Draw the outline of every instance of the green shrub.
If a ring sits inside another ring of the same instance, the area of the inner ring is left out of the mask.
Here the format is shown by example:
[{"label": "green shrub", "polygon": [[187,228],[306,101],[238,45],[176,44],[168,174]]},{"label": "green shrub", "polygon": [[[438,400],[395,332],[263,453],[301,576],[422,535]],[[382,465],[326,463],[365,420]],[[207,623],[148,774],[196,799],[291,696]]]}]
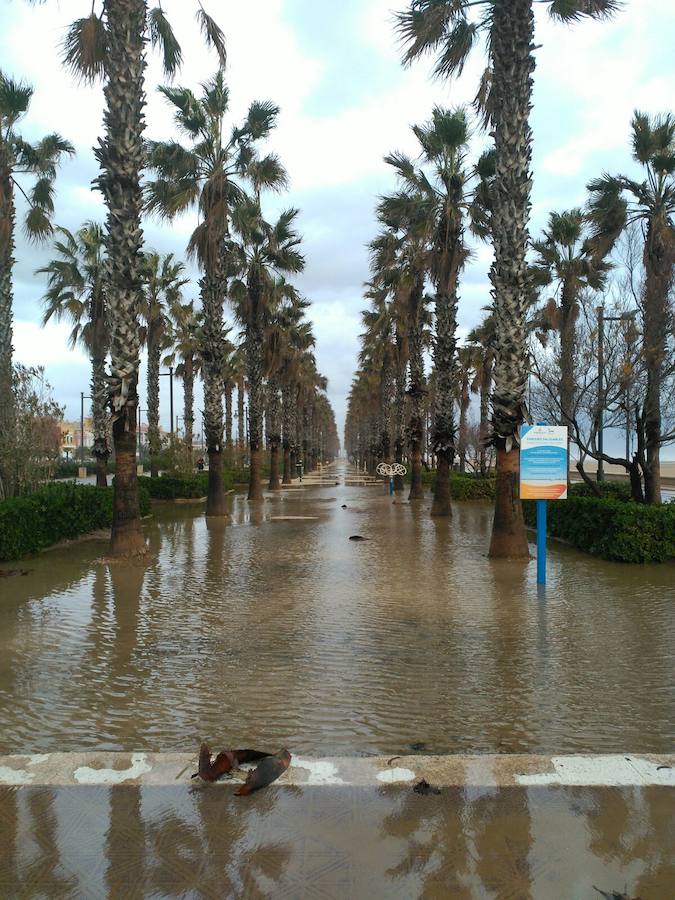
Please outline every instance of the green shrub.
[{"label": "green shrub", "polygon": [[451,496],[453,500],[461,501],[468,500],[494,500],[495,496],[496,482],[495,478],[491,477],[484,477],[469,475],[464,475],[457,473],[452,473],[450,483]]},{"label": "green shrub", "polygon": [[[598,498],[570,495],[566,501],[549,502],[547,519],[548,533],[563,540],[580,549],[606,559],[631,563],[662,562],[675,557],[675,504],[671,503],[660,506],[649,506],[623,500]],[[527,524],[534,526],[536,519],[536,507],[533,501],[522,503]]]},{"label": "green shrub", "polygon": [[208,472],[199,472],[201,473],[183,474],[178,473],[161,475],[155,478],[145,477],[139,478],[139,483],[145,487],[152,499],[165,500],[199,498],[206,495],[208,484]]},{"label": "green shrub", "polygon": [[[605,481],[595,484],[604,499],[613,499],[625,502],[631,500],[631,492],[630,485],[626,482],[614,482]],[[584,482],[571,484],[568,492],[569,496],[597,497],[593,490]]]},{"label": "green shrub", "polygon": [[[0,560],[19,559],[65,539],[70,539],[94,530],[110,527],[112,522],[113,489],[70,483],[48,485],[28,496],[6,500],[0,503]],[[140,503],[142,516],[150,512],[150,499],[146,490],[140,490]]]}]

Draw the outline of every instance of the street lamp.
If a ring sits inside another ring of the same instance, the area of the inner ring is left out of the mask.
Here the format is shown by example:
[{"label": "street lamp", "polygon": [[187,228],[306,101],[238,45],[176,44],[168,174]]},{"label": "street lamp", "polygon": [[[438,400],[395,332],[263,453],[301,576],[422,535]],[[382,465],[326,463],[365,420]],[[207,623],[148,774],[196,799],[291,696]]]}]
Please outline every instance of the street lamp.
[{"label": "street lamp", "polygon": [[637,310],[623,313],[618,316],[607,316],[603,305],[596,307],[596,312],[598,316],[598,442],[598,456],[597,479],[598,483],[604,481],[604,462],[603,458],[604,448],[604,437],[603,433],[604,423],[604,409],[606,400],[604,370],[604,323],[610,321],[632,321],[637,314]]},{"label": "street lamp", "polygon": [[160,373],[160,377],[169,377],[170,381],[170,433],[172,440],[174,436],[174,414],[173,391],[173,385],[174,367],[170,366],[168,372]]},{"label": "street lamp", "polygon": [[80,454],[82,465],[84,465],[84,399],[92,399],[92,397],[81,392],[81,430],[80,435],[81,439]]}]

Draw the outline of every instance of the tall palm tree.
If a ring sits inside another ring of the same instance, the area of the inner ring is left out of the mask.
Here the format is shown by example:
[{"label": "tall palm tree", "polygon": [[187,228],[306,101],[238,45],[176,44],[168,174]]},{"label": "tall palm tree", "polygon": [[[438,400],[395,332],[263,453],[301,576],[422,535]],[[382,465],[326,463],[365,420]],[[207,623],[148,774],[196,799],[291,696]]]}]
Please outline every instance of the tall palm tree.
[{"label": "tall palm tree", "polygon": [[[483,113],[494,133],[496,173],[494,183],[491,227],[495,256],[491,271],[496,329],[496,358],[493,399],[493,439],[497,448],[498,479],[490,556],[528,559],[529,552],[519,495],[519,429],[526,412],[528,361],[526,344],[525,311],[529,289],[526,256],[529,240],[528,226],[530,213],[532,136],[529,119],[532,102],[535,42],[533,0],[411,0],[410,7],[398,16],[399,32],[405,44],[404,62],[409,63],[427,53],[436,53],[435,73],[442,78],[460,74],[470,54],[482,34],[486,35],[489,52],[488,68],[479,92]],[[598,18],[612,14],[620,5],[619,0],[544,0],[551,16],[563,21],[573,21],[585,16]]]},{"label": "tall palm tree", "polygon": [[411,195],[419,194],[427,217],[430,240],[428,263],[430,276],[435,288],[436,326],[434,344],[435,385],[432,447],[437,459],[437,467],[432,516],[447,516],[451,514],[449,473],[455,458],[456,426],[454,412],[454,399],[457,392],[457,353],[456,342],[457,314],[461,273],[470,254],[464,237],[467,218],[474,233],[484,239],[488,235],[490,194],[490,181],[494,174],[494,153],[486,150],[474,168],[467,165],[469,130],[465,111],[461,108],[453,111],[435,107],[430,123],[412,128],[421,146],[421,163],[418,167],[411,159],[401,154],[392,154],[387,159],[396,169],[404,190]]},{"label": "tall palm tree", "polygon": [[109,419],[107,411],[107,396],[106,363],[109,328],[104,276],[104,238],[102,226],[89,220],[74,234],[65,228],[57,227],[59,238],[53,244],[58,256],[36,272],[49,276],[44,301],[43,325],[51,319],[69,318],[73,325],[69,341],[71,348],[80,342],[87,350],[92,366],[91,391],[94,440],[93,451],[96,462],[97,486],[107,486],[107,461],[110,455],[109,436]]},{"label": "tall palm tree", "polygon": [[297,458],[296,434],[297,430],[297,396],[298,384],[303,367],[303,359],[314,345],[315,341],[310,322],[304,321],[294,312],[293,317],[286,325],[285,339],[279,371],[282,396],[282,427],[283,473],[282,483],[286,485],[291,484]]},{"label": "tall palm tree", "polygon": [[[58,134],[50,134],[32,144],[23,139],[17,127],[27,112],[33,95],[32,87],[9,78],[0,70],[0,498],[13,496],[17,480],[15,446],[16,440],[16,419],[12,368],[13,306],[12,277],[14,262],[16,215],[15,196],[17,191],[23,195],[28,206],[24,224],[26,233],[32,241],[44,241],[52,232],[51,220],[56,169],[65,156],[73,154],[74,148]],[[34,179],[28,192],[23,186],[26,179]]]},{"label": "tall palm tree", "polygon": [[232,271],[232,243],[228,241],[234,209],[245,199],[244,185],[249,181],[257,191],[264,188],[279,189],[286,184],[286,175],[276,156],[258,157],[255,143],[268,136],[275,124],[279,108],[268,102],[251,104],[246,118],[227,135],[224,122],[229,108],[229,94],[222,72],[218,71],[212,79],[204,84],[199,98],[188,88],[161,87],[161,91],[174,108],[177,126],[191,140],[188,148],[174,141],[149,144],[149,166],[158,176],[148,184],[148,209],[170,219],[188,208],[198,207],[201,219],[190,239],[187,251],[197,259],[203,274],[200,284],[203,317],[203,345],[201,349],[205,398],[204,418],[209,462],[209,482],[206,515],[223,515],[227,513],[223,477],[223,305],[227,290],[227,279]]},{"label": "tall palm tree", "polygon": [[582,209],[576,208],[562,213],[552,212],[549,217],[548,228],[544,230],[543,238],[533,243],[536,254],[534,273],[535,281],[543,286],[556,283],[560,294],[559,302],[547,307],[548,316],[554,315],[553,325],[560,334],[560,349],[558,395],[560,410],[560,424],[567,426],[574,418],[575,389],[576,323],[579,313],[579,293],[586,288],[601,290],[605,283],[605,276],[610,267],[599,254],[599,250],[593,251],[586,238],[586,217]]},{"label": "tall palm tree", "polygon": [[391,426],[392,396],[394,377],[395,350],[393,341],[395,324],[387,289],[372,285],[365,295],[370,301],[370,307],[362,312],[362,320],[366,330],[361,336],[362,350],[359,359],[361,368],[370,369],[377,372],[378,382],[378,403],[377,454],[381,461],[388,462],[391,454]]},{"label": "tall palm tree", "polygon": [[262,451],[265,368],[264,364],[265,326],[270,307],[274,300],[278,275],[298,273],[304,268],[304,259],[298,248],[301,239],[293,226],[299,211],[292,209],[282,212],[274,225],[266,222],[262,215],[259,200],[248,198],[239,203],[234,212],[234,226],[240,240],[237,246],[239,257],[238,271],[241,276],[231,284],[230,292],[238,318],[243,325],[248,389],[248,417],[250,464],[248,500],[255,502],[262,501]]},{"label": "tall palm tree", "polygon": [[399,192],[382,198],[378,205],[377,216],[386,229],[370,244],[373,274],[381,273],[387,285],[393,289],[398,312],[405,320],[408,363],[408,382],[409,414],[407,427],[411,466],[411,484],[409,499],[422,499],[424,495],[422,480],[423,406],[427,391],[424,372],[425,314],[426,297],[424,291],[425,276],[429,263],[429,227],[424,196],[418,193]]},{"label": "tall palm tree", "polygon": [[[189,279],[182,277],[186,267],[180,262],[175,262],[173,254],[169,253],[162,257],[158,252],[146,252],[144,259],[144,270],[145,288],[143,302],[140,313],[145,325],[145,341],[148,355],[147,386],[148,438],[150,458],[151,477],[158,477],[158,457],[161,450],[159,423],[159,391],[161,354],[168,347],[170,331],[168,311],[181,303],[181,289],[188,283]],[[169,430],[173,433],[174,422]]]},{"label": "tall palm tree", "polygon": [[167,337],[170,351],[163,359],[163,365],[174,367],[175,375],[182,379],[184,398],[183,407],[184,439],[187,461],[192,468],[192,457],[194,433],[194,384],[195,378],[201,370],[199,355],[201,318],[195,311],[193,302],[183,303],[176,299],[169,305],[169,329]]},{"label": "tall palm tree", "polygon": [[494,319],[489,314],[480,325],[471,330],[467,337],[468,341],[478,347],[477,356],[479,360],[479,385],[480,407],[479,430],[480,447],[479,456],[480,473],[484,478],[488,473],[488,449],[487,445],[489,437],[489,404],[492,387],[492,383],[494,363]]},{"label": "tall palm tree", "polygon": [[622,175],[612,176],[607,174],[587,185],[591,193],[590,216],[594,228],[591,243],[596,252],[603,253],[612,248],[622,230],[635,223],[640,223],[644,236],[643,262],[645,273],[643,308],[644,353],[647,383],[644,407],[645,455],[644,477],[646,503],[659,504],[661,499],[660,450],[662,439],[661,391],[665,365],[667,361],[667,336],[672,327],[669,317],[669,296],[672,288],[675,259],[675,117],[670,114],[652,118],[642,112],[635,112],[631,125],[632,131],[633,158],[645,169],[645,181],[639,182]]}]

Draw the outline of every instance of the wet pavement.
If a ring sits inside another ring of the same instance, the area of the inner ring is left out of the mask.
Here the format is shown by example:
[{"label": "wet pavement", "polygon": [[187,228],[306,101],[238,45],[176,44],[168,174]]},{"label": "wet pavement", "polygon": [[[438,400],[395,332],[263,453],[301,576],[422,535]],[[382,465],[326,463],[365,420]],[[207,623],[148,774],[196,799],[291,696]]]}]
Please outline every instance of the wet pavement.
[{"label": "wet pavement", "polygon": [[0,897],[61,898],[147,897],[222,898],[402,898],[535,898],[539,900],[588,900],[601,896],[592,889],[624,891],[647,900],[667,900],[675,883],[673,799],[661,788],[488,788],[446,787],[437,795],[420,796],[407,787],[272,787],[250,798],[239,798],[220,784],[192,787],[38,787],[0,788]]},{"label": "wet pavement", "polygon": [[[305,486],[268,498],[261,512],[252,511],[242,495],[231,495],[228,521],[205,520],[201,504],[157,506],[146,527],[150,551],[147,561],[132,565],[99,563],[107,543],[88,539],[22,562],[29,575],[0,580],[0,753],[103,750],[192,750],[201,739],[250,746],[289,747],[293,752],[314,755],[398,754],[419,746],[431,753],[669,752],[673,749],[675,692],[671,650],[675,643],[675,566],[626,566],[602,561],[555,543],[550,547],[548,588],[537,589],[534,566],[487,560],[491,505],[457,503],[452,522],[430,519],[427,503],[392,502],[381,486]],[[353,534],[370,540],[348,541]]]}]

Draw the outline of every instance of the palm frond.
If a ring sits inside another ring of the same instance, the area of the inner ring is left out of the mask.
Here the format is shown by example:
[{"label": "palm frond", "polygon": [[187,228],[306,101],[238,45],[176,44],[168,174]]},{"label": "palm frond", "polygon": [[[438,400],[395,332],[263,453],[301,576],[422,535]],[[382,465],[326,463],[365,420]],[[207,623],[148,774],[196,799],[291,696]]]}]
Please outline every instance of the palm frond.
[{"label": "palm frond", "polygon": [[54,193],[53,180],[47,177],[43,177],[36,180],[30,194],[30,201],[33,207],[37,207],[49,214],[53,213],[54,209],[53,198]]},{"label": "palm frond", "polygon": [[229,91],[225,83],[222,69],[219,69],[212,79],[202,84],[203,93],[202,100],[203,105],[214,118],[222,118],[228,110],[229,102]]},{"label": "palm frond", "polygon": [[412,0],[408,9],[396,15],[396,28],[400,40],[404,47],[403,64],[408,65],[421,56],[436,49],[446,38],[449,30],[458,17],[464,17],[465,0]]},{"label": "palm frond", "polygon": [[162,54],[163,70],[166,77],[172,78],[181,66],[183,57],[181,48],[176,38],[173,30],[161,7],[156,7],[149,11],[148,18],[151,44],[153,48],[159,48]]},{"label": "palm frond", "polygon": [[276,154],[270,154],[260,159],[254,159],[247,168],[247,174],[251,181],[256,191],[266,189],[276,191],[280,191],[286,189],[288,185],[288,175],[279,158]]},{"label": "palm frond", "polygon": [[23,116],[28,109],[33,93],[33,88],[27,84],[16,81],[6,76],[0,70],[0,120],[5,127],[11,126]]},{"label": "palm frond", "polygon": [[24,224],[24,232],[29,241],[37,243],[44,240],[52,234],[52,227],[49,216],[45,210],[38,206],[31,206],[25,217]]},{"label": "palm frond", "polygon": [[104,76],[108,41],[107,32],[103,20],[92,11],[90,16],[75,20],[70,26],[62,43],[61,50],[62,63],[79,79],[91,83]]},{"label": "palm frond", "polygon": [[245,124],[246,133],[252,140],[258,140],[267,137],[270,131],[275,127],[277,118],[280,111],[279,107],[271,101],[254,101],[249,108]]},{"label": "palm frond", "polygon": [[599,18],[610,18],[623,7],[623,0],[551,0],[549,7],[549,16],[564,22],[579,20],[583,17]]},{"label": "palm frond", "polygon": [[203,108],[191,90],[183,87],[160,86],[158,89],[176,109],[175,120],[179,128],[191,136],[195,137],[208,126]]},{"label": "palm frond", "polygon": [[196,17],[199,23],[201,31],[207,45],[214,49],[218,56],[221,69],[225,69],[227,60],[226,46],[224,34],[213,18],[208,15],[200,4],[198,11],[197,9]]},{"label": "palm frond", "polygon": [[434,75],[439,78],[459,77],[462,73],[469,56],[478,39],[481,28],[479,23],[470,22],[464,18],[460,18],[449,32],[443,48],[434,65]]}]

